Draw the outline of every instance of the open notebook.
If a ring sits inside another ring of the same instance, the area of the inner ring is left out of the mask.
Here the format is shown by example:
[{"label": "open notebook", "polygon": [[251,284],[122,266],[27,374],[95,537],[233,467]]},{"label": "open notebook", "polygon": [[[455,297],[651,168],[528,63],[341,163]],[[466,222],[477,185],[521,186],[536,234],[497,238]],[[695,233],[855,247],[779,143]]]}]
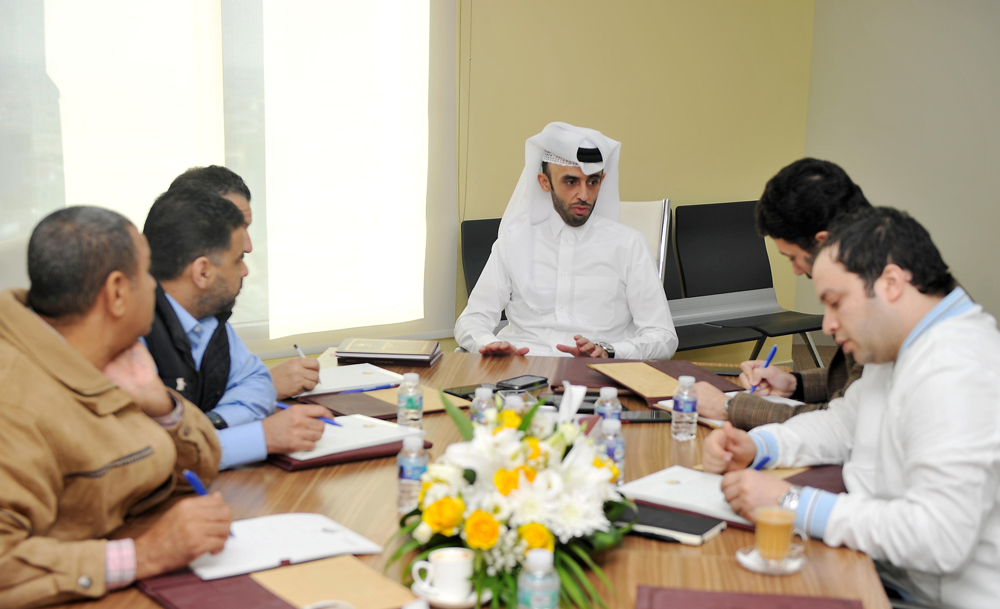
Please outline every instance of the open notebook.
[{"label": "open notebook", "polygon": [[323,434],[313,450],[290,453],[288,456],[296,460],[304,461],[365,448],[398,442],[408,435],[420,435],[422,431],[414,428],[401,426],[394,423],[377,419],[363,415],[338,416],[335,420],[340,426],[325,424]]},{"label": "open notebook", "polygon": [[398,385],[402,380],[402,375],[378,367],[368,363],[356,364],[341,366],[324,366],[321,361],[320,382],[310,391],[304,392],[299,396],[307,396],[324,394],[394,385]]}]

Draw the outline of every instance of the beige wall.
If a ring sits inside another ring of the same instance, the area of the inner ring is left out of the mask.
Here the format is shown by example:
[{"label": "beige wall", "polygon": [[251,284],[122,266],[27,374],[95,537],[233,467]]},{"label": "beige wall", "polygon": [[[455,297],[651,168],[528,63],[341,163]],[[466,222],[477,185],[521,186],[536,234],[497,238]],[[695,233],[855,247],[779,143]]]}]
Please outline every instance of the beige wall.
[{"label": "beige wall", "polygon": [[[1000,3],[993,0],[950,2],[934,0],[816,0],[806,153],[840,163],[875,204],[902,208],[919,220],[929,231],[958,280],[992,315],[1000,315],[997,230],[1000,225],[1000,105]],[[796,304],[801,311],[818,305],[810,283],[802,279],[798,287]]]},{"label": "beige wall", "polygon": [[[757,199],[767,179],[783,166],[804,154],[814,2],[797,0],[632,1],[624,2],[585,0],[479,2],[459,0],[459,220],[501,216],[523,166],[524,141],[549,122],[559,120],[594,128],[622,142],[620,198],[627,200],[669,199],[679,205]],[[776,290],[782,306],[792,309],[795,299],[795,277],[768,241]],[[684,358],[738,362],[750,354],[748,345],[682,353]],[[459,273],[457,315],[466,305],[466,289]],[[783,339],[777,360],[790,360],[790,339]]]}]

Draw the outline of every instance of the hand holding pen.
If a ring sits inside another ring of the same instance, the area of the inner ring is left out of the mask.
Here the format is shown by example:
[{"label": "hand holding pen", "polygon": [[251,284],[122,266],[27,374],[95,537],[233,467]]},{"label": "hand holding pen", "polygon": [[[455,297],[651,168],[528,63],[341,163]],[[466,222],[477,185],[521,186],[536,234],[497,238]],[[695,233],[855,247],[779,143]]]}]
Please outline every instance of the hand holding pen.
[{"label": "hand holding pen", "polygon": [[[770,350],[763,366],[764,369],[768,368],[774,357],[776,353],[777,349],[777,345],[773,345]],[[759,383],[753,385],[748,393],[751,395],[758,389]]]}]

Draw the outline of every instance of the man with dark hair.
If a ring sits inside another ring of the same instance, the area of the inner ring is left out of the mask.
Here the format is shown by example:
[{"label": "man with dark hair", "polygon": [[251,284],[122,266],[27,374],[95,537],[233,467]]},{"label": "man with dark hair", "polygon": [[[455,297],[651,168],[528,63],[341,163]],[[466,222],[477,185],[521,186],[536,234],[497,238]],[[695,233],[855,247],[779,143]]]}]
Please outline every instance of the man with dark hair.
[{"label": "man with dark hair", "polygon": [[[905,599],[932,606],[993,607],[1000,593],[1000,453],[1000,340],[995,321],[957,285],[926,230],[906,214],[890,208],[877,208],[846,219],[833,228],[813,264],[815,290],[825,306],[824,331],[865,366],[863,376],[827,409],[743,432],[728,424],[710,434],[704,445],[704,470],[724,474],[721,487],[734,510],[752,520],[757,506],[780,505],[796,511],[796,526],[832,546],[844,545],[867,553],[875,560],[885,583]],[[760,465],[767,459],[767,467],[795,467],[842,462],[846,495],[798,486],[747,468]]]},{"label": "man with dark hair", "polygon": [[184,481],[180,474],[188,468],[210,482],[218,472],[219,444],[211,425],[195,406],[162,385],[148,352],[137,339],[148,331],[152,322],[155,282],[149,273],[149,250],[146,240],[121,214],[101,208],[81,206],[61,209],[44,218],[33,231],[28,248],[30,290],[8,290],[0,294],[0,376],[3,388],[0,410],[0,607],[26,607],[100,597],[135,580],[179,569],[203,553],[221,551],[228,537],[231,513],[219,494],[185,499],[174,505],[145,533],[133,539],[106,541],[106,537],[123,524],[125,516],[137,514],[167,499]]},{"label": "man with dark hair", "polygon": [[[169,189],[172,190],[181,187],[196,187],[219,195],[233,203],[242,213],[245,219],[244,234],[244,252],[248,254],[252,252],[252,242],[248,231],[253,218],[250,205],[251,193],[244,181],[239,175],[225,167],[210,165],[210,166],[190,168],[173,180]],[[293,358],[271,369],[270,373],[277,392],[278,399],[284,399],[314,388],[319,381],[319,362],[313,358]]]},{"label": "man with dark hair", "polygon": [[[795,274],[810,277],[814,257],[826,239],[828,229],[838,217],[871,207],[861,190],[838,165],[827,161],[805,157],[785,167],[768,182],[755,210],[757,229],[761,236],[771,236],[780,252],[790,259]],[[745,387],[758,386],[756,394],[740,393],[730,398],[708,383],[697,383],[699,412],[709,418],[729,420],[736,428],[747,429],[773,422],[781,422],[801,413],[825,409],[830,401],[843,395],[849,385],[862,376],[862,366],[839,348],[827,368],[818,368],[798,373],[788,373],[777,367],[764,368],[761,360],[743,362],[740,380]],[[765,400],[764,395],[773,395],[795,399],[806,403],[793,407]]]},{"label": "man with dark hair", "polygon": [[222,197],[203,189],[180,186],[163,193],[150,208],[143,231],[151,247],[151,273],[158,281],[154,322],[145,340],[164,382],[184,395],[204,411],[218,431],[222,447],[220,469],[265,459],[268,453],[284,453],[312,449],[323,433],[323,423],[315,418],[329,414],[322,406],[297,406],[274,415],[276,392],[266,366],[246,348],[228,321],[247,270],[244,261],[244,218],[235,205]]}]

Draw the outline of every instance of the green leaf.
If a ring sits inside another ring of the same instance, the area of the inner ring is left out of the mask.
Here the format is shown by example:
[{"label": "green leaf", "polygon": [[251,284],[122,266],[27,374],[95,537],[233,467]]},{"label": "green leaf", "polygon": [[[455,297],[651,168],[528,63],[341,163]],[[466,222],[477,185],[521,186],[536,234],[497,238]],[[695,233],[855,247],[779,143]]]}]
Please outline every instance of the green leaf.
[{"label": "green leaf", "polygon": [[588,566],[602,581],[612,595],[616,595],[614,587],[603,571],[593,560],[584,549],[574,544],[568,546],[572,552],[580,558],[582,562]]},{"label": "green leaf", "polygon": [[383,572],[387,571],[389,567],[401,558],[407,553],[420,547],[421,544],[416,539],[412,539],[400,546],[387,562],[383,570]]},{"label": "green leaf", "polygon": [[522,432],[526,432],[529,428],[537,410],[542,404],[544,400],[541,402],[537,402],[525,415],[522,420],[520,426],[519,424],[518,430]]},{"label": "green leaf", "polygon": [[469,469],[465,469],[463,473],[463,478],[471,485],[475,483],[477,476],[475,470]]},{"label": "green leaf", "polygon": [[567,554],[559,552],[560,561],[565,565],[569,567],[571,571],[576,577],[585,589],[593,604],[598,607],[606,607],[607,605],[597,592],[587,577],[584,571],[575,560]]},{"label": "green leaf", "polygon": [[591,609],[592,605],[589,601],[583,594],[578,585],[565,568],[557,565],[556,570],[561,582],[562,588],[576,605],[585,609]]},{"label": "green leaf", "polygon": [[613,547],[621,542],[621,536],[614,533],[598,531],[596,531],[589,536],[589,540],[592,544],[596,553]]},{"label": "green leaf", "polygon": [[454,406],[443,391],[439,389],[440,398],[446,411],[455,424],[460,434],[465,441],[470,441],[473,437],[473,428],[472,423],[468,417],[460,410]]}]

